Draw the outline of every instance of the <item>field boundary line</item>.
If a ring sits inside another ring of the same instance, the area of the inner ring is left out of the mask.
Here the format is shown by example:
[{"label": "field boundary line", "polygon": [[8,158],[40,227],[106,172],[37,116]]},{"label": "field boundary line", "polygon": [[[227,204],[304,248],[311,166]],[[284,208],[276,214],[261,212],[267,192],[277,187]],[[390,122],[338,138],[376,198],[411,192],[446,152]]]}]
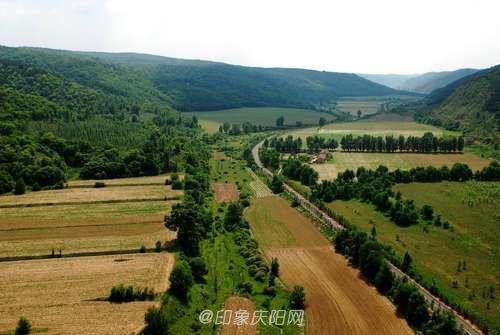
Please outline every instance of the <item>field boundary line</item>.
[{"label": "field boundary line", "polygon": [[[165,186],[165,183],[161,183],[157,182],[158,183],[144,183],[132,184],[134,183],[128,184],[105,184],[105,186],[100,188],[106,188],[123,187],[145,186]],[[64,188],[65,189],[87,188],[98,188],[100,187],[95,187],[95,185],[94,184],[82,185],[84,184],[76,185],[72,185],[66,184]]]},{"label": "field boundary line", "polygon": [[[146,248],[143,253],[138,247],[137,249],[115,250],[90,252],[74,253],[62,254],[60,257],[57,253],[55,256],[49,255],[20,256],[0,257],[0,263],[5,262],[25,261],[30,260],[55,259],[69,258],[82,257],[89,257],[119,255],[151,253],[158,253],[155,248]],[[163,253],[166,250],[162,250]]]},{"label": "field boundary line", "polygon": [[111,227],[123,225],[136,225],[143,224],[162,223],[162,221],[154,220],[149,221],[137,222],[114,223],[104,224],[106,223],[91,225],[93,224],[80,225],[58,226],[48,226],[36,227],[16,228],[0,229],[0,232],[14,232],[18,231],[41,230],[59,229],[72,228],[95,227]]},{"label": "field boundary line", "polygon": [[[403,272],[392,263],[388,262],[392,271],[408,279],[413,283],[414,283],[426,300],[438,305],[441,309],[447,310],[452,312],[459,327],[463,331],[465,335],[483,335],[484,333],[475,326],[472,322],[465,318],[452,308],[443,302],[437,297],[433,295],[408,275]],[[286,192],[293,196],[296,196],[302,207],[313,215],[323,219],[326,223],[331,224],[333,229],[341,230],[346,228],[339,223],[304,197],[298,192],[285,182],[283,182],[283,187]],[[252,148],[252,156],[258,168],[262,170],[264,174],[270,178],[273,178],[273,173],[264,166],[259,157],[259,151],[265,141],[261,141]]]}]

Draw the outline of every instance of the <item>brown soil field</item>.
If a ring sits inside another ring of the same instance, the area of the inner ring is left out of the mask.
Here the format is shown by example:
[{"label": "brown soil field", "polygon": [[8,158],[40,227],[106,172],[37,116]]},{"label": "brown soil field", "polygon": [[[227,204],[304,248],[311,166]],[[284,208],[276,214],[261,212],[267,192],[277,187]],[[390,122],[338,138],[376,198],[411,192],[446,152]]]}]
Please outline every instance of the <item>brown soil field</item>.
[{"label": "brown soil field", "polygon": [[137,185],[165,185],[166,180],[170,178],[168,175],[162,175],[158,176],[150,176],[142,177],[122,178],[113,179],[93,180],[71,180],[66,183],[67,187],[93,187],[96,182],[101,182],[106,184],[106,186],[119,186],[126,185],[130,186]]},{"label": "brown soil field", "polygon": [[48,335],[71,334],[125,335],[137,332],[143,325],[145,311],[156,302],[139,302],[116,304],[95,300],[107,296],[112,286],[120,284],[154,288],[158,293],[168,288],[168,275],[172,268],[174,261],[173,255],[165,253],[157,254],[107,256],[9,262],[0,264],[0,327],[0,332],[13,330],[20,316],[26,316],[36,329],[46,329]]},{"label": "brown soil field", "polygon": [[397,335],[414,334],[404,319],[397,317],[395,306],[385,297],[378,294],[374,287],[368,285],[361,277],[359,271],[351,267],[343,256],[336,254],[332,246],[317,229],[312,222],[290,207],[286,201],[277,196],[256,199],[254,203],[245,213],[245,217],[250,223],[253,232],[268,258],[276,257],[280,264],[281,277],[288,286],[299,285],[304,286],[306,293],[307,334],[350,334],[363,335],[367,334],[380,335],[392,334]]},{"label": "brown soil field", "polygon": [[[223,326],[219,334],[222,335],[252,335],[256,334],[257,329],[257,325],[252,325],[251,322],[252,318],[255,308],[254,304],[251,300],[242,297],[234,296],[235,297],[230,297],[225,301],[224,308],[225,311],[232,310],[230,321],[229,319],[229,324],[223,325]],[[234,324],[235,312],[240,311],[248,312],[249,317],[247,323],[240,325]]]},{"label": "brown soil field", "polygon": [[215,152],[213,155],[213,159],[217,161],[223,160],[227,158],[227,156],[222,152]]},{"label": "brown soil field", "polygon": [[53,190],[25,193],[27,194],[16,196],[12,195],[4,196],[0,196],[0,206],[44,204],[71,203],[76,204],[103,201],[113,201],[147,199],[162,199],[168,196],[170,197],[183,195],[181,190],[172,190],[170,186],[153,185],[155,186],[134,186],[95,188],[71,188],[59,190]]},{"label": "brown soil field", "polygon": [[239,191],[236,185],[237,184],[231,183],[217,182],[212,184],[214,192],[215,200],[219,203],[226,202],[230,202],[237,201],[239,198]]}]

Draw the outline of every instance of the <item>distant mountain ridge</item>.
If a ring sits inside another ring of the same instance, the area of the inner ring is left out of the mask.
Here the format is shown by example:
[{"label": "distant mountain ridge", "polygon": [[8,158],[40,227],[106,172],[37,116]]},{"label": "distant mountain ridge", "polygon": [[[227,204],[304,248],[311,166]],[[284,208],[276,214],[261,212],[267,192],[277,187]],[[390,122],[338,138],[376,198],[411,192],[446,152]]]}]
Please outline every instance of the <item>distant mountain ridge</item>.
[{"label": "distant mountain ridge", "polygon": [[419,74],[357,74],[360,76],[371,81],[396,89],[405,82],[410,79],[419,76]]},{"label": "distant mountain ridge", "polygon": [[21,48],[0,47],[0,85],[27,94],[44,97],[48,101],[61,104],[72,111],[77,111],[80,118],[89,113],[105,114],[131,109],[134,104],[148,110],[167,108],[182,111],[200,111],[242,107],[258,107],[263,106],[309,108],[347,96],[377,96],[410,94],[369,81],[354,74],[296,69],[247,67],[200,60],[187,60],[132,53],[108,53],[69,51],[25,47]]},{"label": "distant mountain ridge", "polygon": [[416,77],[410,78],[402,83],[395,88],[419,93],[428,94],[437,89],[444,87],[449,84],[464,77],[468,76],[477,72],[477,69],[461,69],[454,71],[430,72]]}]

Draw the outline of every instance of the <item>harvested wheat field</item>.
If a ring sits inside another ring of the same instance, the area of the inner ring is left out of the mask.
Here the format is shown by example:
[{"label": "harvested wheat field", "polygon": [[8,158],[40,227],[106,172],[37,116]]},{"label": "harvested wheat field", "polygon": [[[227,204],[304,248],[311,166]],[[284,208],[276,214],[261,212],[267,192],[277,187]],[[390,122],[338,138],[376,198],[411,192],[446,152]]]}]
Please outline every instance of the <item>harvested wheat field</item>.
[{"label": "harvested wheat field", "polygon": [[72,180],[67,182],[66,186],[70,188],[75,187],[94,187],[96,182],[103,183],[107,186],[122,186],[159,185],[165,185],[166,181],[171,177],[167,175],[160,175],[158,176],[149,176],[141,177],[121,178],[112,179],[90,180]]},{"label": "harvested wheat field", "polygon": [[[227,322],[229,324],[223,325],[223,326],[219,334],[222,335],[252,335],[256,334],[257,329],[257,325],[252,325],[251,321],[255,308],[254,303],[250,300],[246,298],[235,296],[228,298],[225,302],[224,307],[224,311],[231,311],[231,316]],[[235,319],[235,312],[240,311],[248,312],[249,317],[248,322],[240,325],[238,325]]]},{"label": "harvested wheat field", "polygon": [[26,316],[37,330],[46,330],[45,334],[73,334],[126,335],[139,331],[143,324],[145,311],[156,302],[138,302],[119,304],[112,304],[105,301],[96,301],[96,299],[108,297],[111,287],[119,284],[132,285],[139,287],[149,287],[160,293],[168,288],[168,275],[173,266],[174,258],[170,253],[90,257],[12,262],[0,263],[0,332],[13,330],[19,317]]},{"label": "harvested wheat field", "polygon": [[276,257],[280,264],[281,277],[288,286],[299,285],[304,286],[306,293],[307,334],[354,334],[363,335],[368,334],[381,335],[392,334],[397,335],[414,334],[404,319],[397,317],[395,306],[385,297],[377,293],[376,289],[361,279],[359,271],[350,267],[344,257],[336,253],[331,245],[310,221],[297,211],[291,208],[286,201],[276,196],[257,198],[253,205],[246,211],[245,216],[250,223],[253,232],[268,258]]},{"label": "harvested wheat field", "polygon": [[217,182],[212,184],[214,192],[215,199],[218,203],[227,202],[233,202],[238,200],[239,196],[239,191],[236,185],[237,184],[226,182]]},{"label": "harvested wheat field", "polygon": [[155,200],[159,201],[169,197],[177,197],[183,194],[181,190],[172,190],[170,186],[155,185],[153,186],[134,186],[95,188],[71,188],[59,190],[52,190],[27,193],[23,195],[15,196],[10,195],[6,196],[0,196],[0,208],[16,206],[28,206],[39,205],[37,206],[56,204],[74,204],[98,202],[128,201],[151,200]]}]

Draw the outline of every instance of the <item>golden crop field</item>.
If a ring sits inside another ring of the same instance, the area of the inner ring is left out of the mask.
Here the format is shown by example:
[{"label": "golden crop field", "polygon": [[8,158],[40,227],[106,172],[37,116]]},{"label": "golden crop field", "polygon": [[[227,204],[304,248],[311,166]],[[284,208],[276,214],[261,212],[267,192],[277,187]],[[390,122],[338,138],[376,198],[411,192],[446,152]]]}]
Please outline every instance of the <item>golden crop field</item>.
[{"label": "golden crop field", "polygon": [[97,181],[105,184],[108,186],[123,186],[146,185],[165,185],[166,180],[171,177],[167,175],[160,175],[158,176],[135,177],[127,178],[108,179],[98,180],[71,180],[66,183],[67,187],[93,187]]},{"label": "golden crop field", "polygon": [[37,332],[42,332],[49,335],[70,334],[126,335],[137,332],[144,326],[144,312],[156,302],[138,302],[115,304],[98,300],[108,296],[111,288],[119,284],[153,288],[157,292],[164,292],[168,287],[168,276],[173,266],[174,260],[173,255],[165,253],[145,254],[114,256],[84,257],[65,259],[36,260],[0,263],[0,333],[13,331],[19,317],[24,316],[28,318]]},{"label": "golden crop field", "polygon": [[405,170],[420,166],[433,166],[440,167],[444,165],[450,167],[455,163],[466,163],[473,171],[481,169],[489,164],[490,160],[469,153],[459,154],[431,154],[409,153],[382,153],[344,152],[334,152],[330,161],[324,164],[313,164],[311,165],[318,173],[321,180],[336,178],[337,174],[348,169],[356,171],[357,168],[362,166],[371,169],[376,169],[379,165],[383,165],[389,168],[389,170],[401,169]]},{"label": "golden crop field", "polygon": [[70,188],[59,190],[51,190],[27,193],[22,195],[14,196],[0,196],[0,207],[37,205],[54,204],[72,204],[113,201],[140,200],[160,200],[169,197],[174,197],[182,195],[182,191],[178,190],[172,190],[171,186],[159,185],[153,185],[151,186],[133,186],[115,187],[93,188]]}]

